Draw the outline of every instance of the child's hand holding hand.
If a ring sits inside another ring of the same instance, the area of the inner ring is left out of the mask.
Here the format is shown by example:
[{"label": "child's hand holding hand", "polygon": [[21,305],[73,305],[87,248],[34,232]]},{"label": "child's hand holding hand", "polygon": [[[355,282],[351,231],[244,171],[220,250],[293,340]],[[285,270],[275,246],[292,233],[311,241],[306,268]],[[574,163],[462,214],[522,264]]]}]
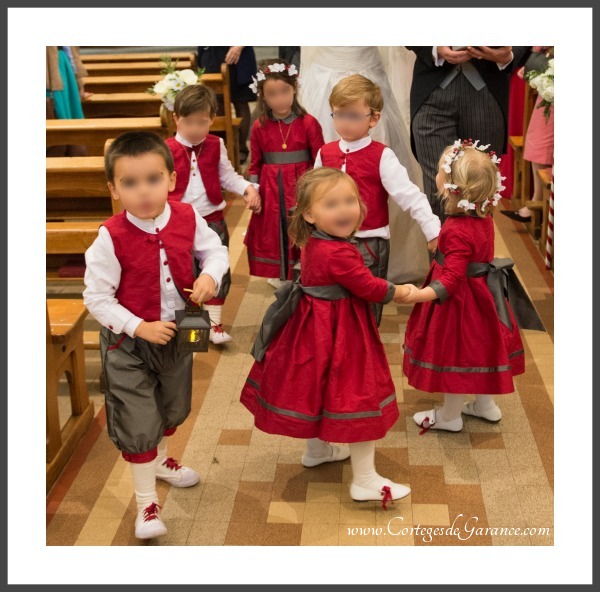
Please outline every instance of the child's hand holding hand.
[{"label": "child's hand holding hand", "polygon": [[216,287],[215,282],[211,276],[207,274],[200,274],[200,276],[195,280],[190,298],[195,303],[199,304],[214,297],[216,292]]},{"label": "child's hand holding hand", "polygon": [[427,247],[429,251],[433,254],[436,252],[438,243],[438,238],[436,237],[427,243]]},{"label": "child's hand holding hand", "polygon": [[250,185],[246,190],[243,197],[246,204],[246,208],[252,211],[258,215],[261,211],[261,200],[260,195],[254,187],[255,186]]},{"label": "child's hand holding hand", "polygon": [[407,298],[411,295],[411,285],[397,285],[396,287],[395,294],[393,300],[398,304],[402,304],[407,302]]},{"label": "child's hand holding hand", "polygon": [[173,322],[168,322],[160,321],[150,322],[142,321],[136,329],[134,335],[153,343],[164,345],[168,343],[175,335],[176,329],[176,324]]}]

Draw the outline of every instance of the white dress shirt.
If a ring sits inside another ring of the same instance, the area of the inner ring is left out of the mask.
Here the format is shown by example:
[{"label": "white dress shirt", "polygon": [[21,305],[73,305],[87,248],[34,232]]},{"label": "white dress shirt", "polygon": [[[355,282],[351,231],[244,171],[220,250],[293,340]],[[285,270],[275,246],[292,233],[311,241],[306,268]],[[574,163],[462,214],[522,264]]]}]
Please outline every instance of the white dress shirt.
[{"label": "white dress shirt", "polygon": [[[186,203],[190,203],[201,216],[205,216],[225,208],[227,203],[223,200],[220,204],[216,205],[208,198],[204,184],[197,164],[196,154],[193,152],[189,155],[191,168],[189,182],[181,201]],[[246,189],[251,183],[247,181],[240,175],[235,170],[229,159],[226,148],[222,139],[220,138],[219,180],[221,187],[230,192],[243,195]],[[193,145],[177,133],[175,139],[185,146],[191,147]]]},{"label": "white dress shirt", "polygon": [[[136,329],[143,320],[121,305],[115,295],[121,279],[121,266],[115,254],[113,242],[107,227],[101,226],[97,238],[85,253],[86,267],[84,282],[86,287],[83,293],[84,303],[90,313],[103,325],[118,334],[124,332],[133,338]],[[209,228],[206,221],[195,210],[196,230],[194,241],[194,255],[201,265],[202,273],[210,276],[215,282],[218,291],[221,279],[229,267],[228,247],[223,246],[217,234]],[[171,279],[171,272],[165,249],[160,249],[161,321],[171,321],[175,320],[175,311],[185,308],[185,303]],[[165,227],[170,219],[171,209],[167,201],[163,213],[154,219],[142,220],[126,212],[127,219],[144,232],[155,235],[158,230]]]},{"label": "white dress shirt", "polygon": [[[411,216],[420,226],[428,242],[436,238],[439,234],[441,225],[438,217],[433,213],[427,197],[415,184],[411,182],[405,167],[400,162],[393,151],[387,146],[382,153],[379,170],[382,183],[392,200],[398,204],[403,211],[408,211]],[[352,142],[347,142],[342,139],[339,140],[339,147],[343,153],[354,152],[367,147],[372,141],[371,136],[366,137]],[[389,224],[384,227],[375,229],[358,231],[355,236],[360,238],[375,237],[390,239]],[[323,167],[320,150],[315,159],[314,169]],[[344,161],[341,170],[345,172],[346,166]]]},{"label": "white dress shirt", "polygon": [[[442,66],[446,60],[443,58],[438,58],[437,46],[433,46],[432,53],[433,58],[436,66]],[[511,56],[509,61],[503,64],[496,63],[500,70],[504,70],[514,59],[514,55],[511,51]]]}]

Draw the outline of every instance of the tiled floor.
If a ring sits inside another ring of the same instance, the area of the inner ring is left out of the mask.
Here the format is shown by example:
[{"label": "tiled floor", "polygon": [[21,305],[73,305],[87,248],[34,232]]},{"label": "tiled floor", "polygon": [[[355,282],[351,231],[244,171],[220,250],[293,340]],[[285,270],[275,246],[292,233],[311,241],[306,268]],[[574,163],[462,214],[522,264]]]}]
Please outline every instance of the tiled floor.
[{"label": "tiled floor", "polygon": [[[553,545],[553,280],[530,239],[518,225],[497,215],[497,254],[511,256],[550,333],[524,332],[527,372],[515,380],[518,392],[497,398],[504,415],[499,425],[468,417],[460,434],[429,432],[421,436],[411,414],[439,403],[441,397],[411,389],[401,373],[401,345],[410,307],[386,305],[380,330],[396,385],[401,418],[377,447],[376,462],[380,473],[412,488],[412,494],[384,511],[378,502],[353,503],[347,491],[351,473],[349,461],[305,469],[300,463],[303,441],[265,434],[253,428],[253,418],[239,402],[239,394],[253,359],[248,353],[265,310],[273,299],[273,289],[262,279],[249,277],[243,241],[248,215],[238,201],[226,212],[230,228],[233,284],[223,317],[235,340],[231,345],[195,356],[192,415],[171,440],[169,454],[202,473],[202,483],[189,489],[172,489],[160,482],[158,488],[168,535],[154,541],[142,542],[133,536],[135,509],[129,468],[107,436],[101,396],[95,399],[98,412],[88,433],[47,499],[47,545]],[[91,393],[98,395],[99,358],[91,352],[87,368]],[[549,528],[549,534],[521,534],[514,529]],[[458,535],[447,532],[450,525],[458,529]]]}]

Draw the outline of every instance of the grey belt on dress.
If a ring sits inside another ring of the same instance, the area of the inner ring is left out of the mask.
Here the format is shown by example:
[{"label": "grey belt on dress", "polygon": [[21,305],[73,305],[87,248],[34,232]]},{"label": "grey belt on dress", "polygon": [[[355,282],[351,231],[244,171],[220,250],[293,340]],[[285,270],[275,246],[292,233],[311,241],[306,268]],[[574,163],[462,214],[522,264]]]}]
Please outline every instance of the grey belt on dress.
[{"label": "grey belt on dress", "polygon": [[287,152],[264,152],[262,155],[262,159],[265,164],[291,164],[309,161],[311,160],[311,155],[310,151],[305,149],[306,150],[302,150]]},{"label": "grey belt on dress", "polygon": [[339,284],[305,287],[298,281],[285,281],[275,292],[276,300],[269,307],[266,312],[251,352],[254,358],[258,361],[262,360],[270,343],[279,330],[293,314],[303,294],[309,295],[320,299],[333,301],[349,297],[351,293]]},{"label": "grey belt on dress", "polygon": [[[500,321],[511,330],[513,328],[508,309],[507,300],[510,304],[519,328],[542,331],[546,330],[533,304],[513,269],[514,261],[509,258],[494,258],[490,263],[480,262],[472,262],[467,265],[467,277],[482,277],[487,275],[487,285],[493,297]],[[445,257],[438,249],[435,255],[435,260],[438,264],[443,266]]]}]

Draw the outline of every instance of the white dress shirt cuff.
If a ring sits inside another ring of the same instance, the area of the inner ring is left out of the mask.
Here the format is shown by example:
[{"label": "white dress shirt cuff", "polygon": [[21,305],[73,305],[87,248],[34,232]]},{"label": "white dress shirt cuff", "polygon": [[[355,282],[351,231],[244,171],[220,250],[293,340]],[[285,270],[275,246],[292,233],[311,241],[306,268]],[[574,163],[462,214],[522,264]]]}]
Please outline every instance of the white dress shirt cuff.
[{"label": "white dress shirt cuff", "polygon": [[433,46],[432,49],[432,54],[435,66],[441,66],[444,64],[445,60],[444,58],[438,58],[437,46]]},{"label": "white dress shirt cuff", "polygon": [[511,64],[514,58],[514,55],[511,51],[511,56],[509,61],[503,64],[496,63],[499,69],[499,70],[503,70],[510,64]]},{"label": "white dress shirt cuff", "polygon": [[441,224],[438,218],[428,221],[422,225],[422,231],[426,238],[427,242],[429,242],[434,239],[438,237],[440,232]]},{"label": "white dress shirt cuff", "polygon": [[123,327],[122,332],[124,332],[131,337],[135,337],[135,332],[143,320],[140,318],[134,315],[125,323]]}]

